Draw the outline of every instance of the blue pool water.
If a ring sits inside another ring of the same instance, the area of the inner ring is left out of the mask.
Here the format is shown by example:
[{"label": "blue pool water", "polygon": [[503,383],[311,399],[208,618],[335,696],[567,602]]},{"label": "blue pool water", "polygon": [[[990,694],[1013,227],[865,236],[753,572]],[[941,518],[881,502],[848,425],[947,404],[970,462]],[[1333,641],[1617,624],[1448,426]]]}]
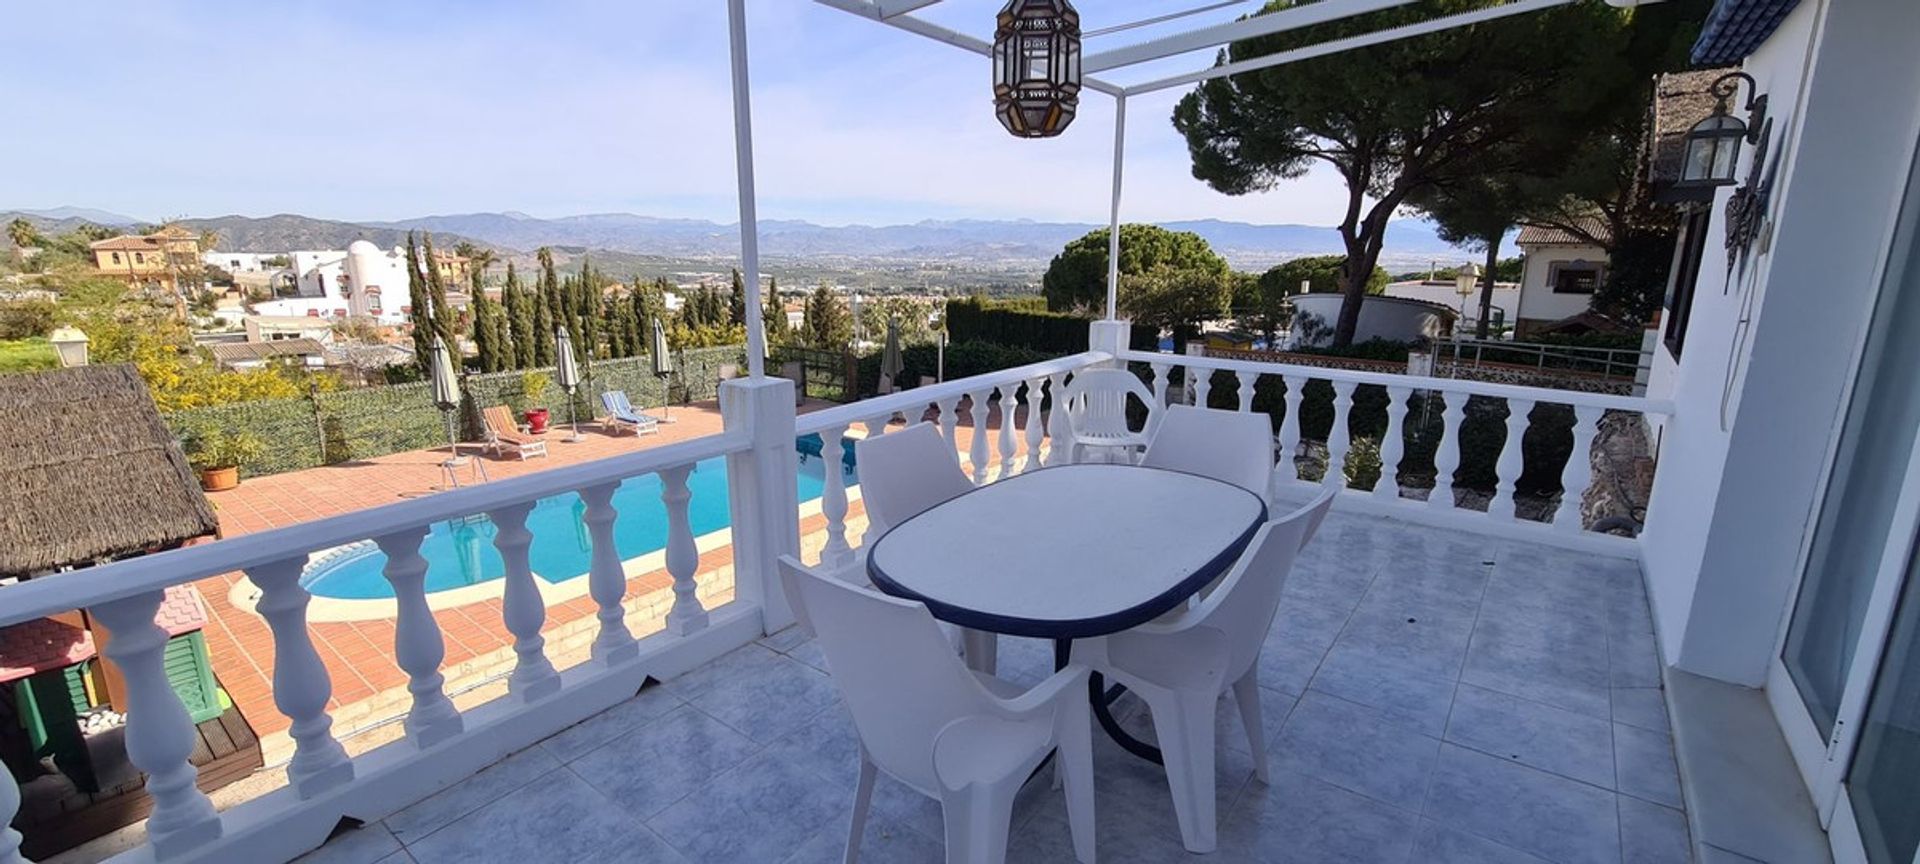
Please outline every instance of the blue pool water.
[{"label": "blue pool water", "polygon": [[[429,564],[425,589],[431,594],[504,577],[504,562],[493,544],[496,528],[483,514],[432,525],[420,551]],[[534,575],[552,584],[586,575],[592,546],[582,518],[586,506],[578,495],[569,493],[537,501],[526,523],[533,536],[529,555]],[[387,557],[369,541],[315,556],[300,581],[315,596],[342,599],[392,599],[393,592],[383,573]],[[658,475],[647,475],[623,481],[611,500],[616,511],[615,544],[622,561],[664,549],[668,523],[660,496],[663,486]],[[725,458],[697,462],[689,477],[691,529],[695,537],[730,526]],[[818,435],[799,439],[800,467],[796,481],[800,502],[815,500],[822,494],[826,480]],[[856,483],[855,468],[849,463],[842,478],[850,488]]]}]

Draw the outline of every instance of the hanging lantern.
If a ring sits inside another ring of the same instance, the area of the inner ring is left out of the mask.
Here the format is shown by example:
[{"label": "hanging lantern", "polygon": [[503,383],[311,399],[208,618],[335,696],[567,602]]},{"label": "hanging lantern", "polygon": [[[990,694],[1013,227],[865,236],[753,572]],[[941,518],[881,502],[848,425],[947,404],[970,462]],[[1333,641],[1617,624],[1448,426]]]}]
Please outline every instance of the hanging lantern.
[{"label": "hanging lantern", "polygon": [[1747,81],[1751,93],[1753,79],[1743,73],[1733,72],[1715,80],[1708,91],[1719,98],[1713,112],[1687,132],[1680,177],[1675,183],[1675,187],[1696,188],[1732,185],[1738,155],[1743,142],[1753,141],[1766,111],[1766,96],[1751,94],[1745,106],[1749,117],[1747,121],[1730,115],[1729,104],[1741,80]]},{"label": "hanging lantern", "polygon": [[1081,84],[1080,25],[1078,14],[1067,0],[1010,0],[998,14],[993,51],[993,71],[996,114],[1005,128],[1018,137],[1055,137],[1069,125],[1075,116]]}]

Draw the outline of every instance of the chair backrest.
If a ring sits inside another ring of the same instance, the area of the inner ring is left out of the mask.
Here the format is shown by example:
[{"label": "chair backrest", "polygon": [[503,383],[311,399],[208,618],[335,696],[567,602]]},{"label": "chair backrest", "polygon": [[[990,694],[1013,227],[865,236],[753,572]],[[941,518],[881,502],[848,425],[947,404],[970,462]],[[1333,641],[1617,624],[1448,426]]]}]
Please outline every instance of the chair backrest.
[{"label": "chair backrest", "polygon": [[1303,549],[1318,531],[1340,490],[1339,486],[1328,486],[1301,508],[1309,513],[1300,544]]},{"label": "chair backrest", "polygon": [[934,772],[933,745],[939,732],[954,719],[988,710],[990,696],[967,670],[924,605],[897,599],[832,578],[788,556],[780,557],[782,583],[794,608],[810,622],[831,674],[851,714],[863,745],[875,764],[897,778],[930,793],[940,788]]},{"label": "chair backrest", "polygon": [[1168,407],[1158,423],[1141,463],[1145,466],[1179,470],[1231,483],[1266,498],[1274,466],[1274,450],[1270,418],[1265,414],[1174,405]]},{"label": "chair backrest", "polygon": [[1155,421],[1155,398],[1151,389],[1130,371],[1116,369],[1086,369],[1076,373],[1066,389],[1063,403],[1070,431],[1079,439],[1123,437],[1131,432],[1128,422],[1129,396],[1137,397],[1148,410],[1147,425],[1150,429]]},{"label": "chair backrest", "polygon": [[1179,626],[1206,626],[1226,633],[1229,655],[1225,681],[1233,681],[1244,675],[1257,657],[1277,611],[1277,606],[1295,558],[1303,546],[1310,524],[1317,523],[1334,496],[1324,493],[1305,506],[1264,524],[1219,587],[1181,618]]},{"label": "chair backrest", "polygon": [[858,441],[855,446],[855,460],[858,467],[862,502],[875,531],[884,530],[973,488],[973,483],[960,468],[955,450],[933,423],[921,422],[896,431]]},{"label": "chair backrest", "polygon": [[496,434],[501,433],[513,433],[518,431],[518,425],[507,405],[497,405],[483,409],[483,419],[489,431]]},{"label": "chair backrest", "polygon": [[628,395],[622,390],[609,390],[601,394],[601,400],[605,408],[612,414],[616,416],[633,414],[633,410]]}]

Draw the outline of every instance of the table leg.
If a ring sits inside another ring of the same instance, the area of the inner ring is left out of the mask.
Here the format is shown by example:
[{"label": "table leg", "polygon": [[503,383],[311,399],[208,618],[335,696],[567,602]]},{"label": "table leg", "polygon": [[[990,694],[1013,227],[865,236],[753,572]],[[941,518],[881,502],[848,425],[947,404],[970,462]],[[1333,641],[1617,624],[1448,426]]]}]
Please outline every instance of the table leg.
[{"label": "table leg", "polygon": [[[1160,749],[1134,737],[1121,727],[1112,715],[1111,704],[1127,692],[1124,685],[1116,684],[1108,688],[1101,673],[1095,672],[1089,678],[1089,699],[1093,715],[1107,735],[1124,749],[1136,756],[1156,764],[1165,764]],[[1065,667],[1069,662],[1071,651],[1071,640],[1055,639],[1054,648],[1056,671]]]}]

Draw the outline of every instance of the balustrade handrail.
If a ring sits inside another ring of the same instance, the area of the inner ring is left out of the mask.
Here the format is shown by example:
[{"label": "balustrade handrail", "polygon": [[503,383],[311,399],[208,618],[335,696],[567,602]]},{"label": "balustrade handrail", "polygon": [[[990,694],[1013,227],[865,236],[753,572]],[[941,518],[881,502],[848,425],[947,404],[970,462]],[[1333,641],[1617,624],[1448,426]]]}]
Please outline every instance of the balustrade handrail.
[{"label": "balustrade handrail", "polygon": [[744,431],[731,431],[444,492],[424,498],[398,502],[303,523],[61,573],[0,588],[0,627],[163,589],[207,577],[283,560],[293,556],[498,508],[505,505],[562,494],[750,449],[753,441]]},{"label": "balustrade handrail", "polygon": [[1270,375],[1288,375],[1362,384],[1454,392],[1493,398],[1557,403],[1634,412],[1651,415],[1672,415],[1674,408],[1670,400],[1484,382],[1463,379],[1366,372],[1334,368],[1230,359],[1199,355],[1190,355],[1128,350],[1120,354],[1123,361]]},{"label": "balustrade handrail", "polygon": [[956,399],[986,387],[990,391],[994,385],[1016,382],[1079,370],[1093,364],[1113,360],[1113,355],[1098,351],[1087,352],[901,391],[802,415],[797,420],[797,431],[803,435],[856,424],[881,414],[905,411],[947,399]]}]

